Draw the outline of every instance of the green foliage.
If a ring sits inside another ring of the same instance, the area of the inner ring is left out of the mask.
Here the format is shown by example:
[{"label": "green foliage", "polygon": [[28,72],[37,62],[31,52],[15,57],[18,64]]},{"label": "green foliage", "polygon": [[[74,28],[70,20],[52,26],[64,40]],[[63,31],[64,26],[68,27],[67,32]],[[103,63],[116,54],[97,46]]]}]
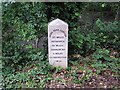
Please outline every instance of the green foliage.
[{"label": "green foliage", "polygon": [[44,3],[26,3],[22,2],[24,3],[4,3],[2,4],[3,8],[3,12],[2,10],[3,16],[3,34],[2,32],[3,40],[2,42],[3,46],[3,65],[8,66],[13,66],[17,67],[19,63],[24,64],[28,62],[29,61],[42,60],[44,57],[44,53],[40,53],[43,51],[38,49],[34,49],[33,40],[36,41],[37,38],[41,37],[41,35],[45,34],[47,30],[47,21],[45,12],[45,8],[44,10],[42,9],[46,6],[45,5]]},{"label": "green foliage", "polygon": [[26,58],[27,56],[29,60],[36,61],[34,60],[38,61],[42,61],[44,58],[45,54],[43,50],[37,49],[38,50],[34,49],[29,51],[28,51],[26,55]]},{"label": "green foliage", "polygon": [[100,74],[102,72],[100,71],[107,70],[107,68],[106,64],[102,63],[103,62],[98,60],[92,64],[91,63],[91,67],[95,69],[94,71],[98,74]]},{"label": "green foliage", "polygon": [[[78,30],[73,30],[69,32],[69,45],[70,53],[72,51],[78,53],[79,53],[79,50],[82,49],[82,46],[84,42],[85,37],[81,34],[80,33]],[[71,50],[72,49],[74,50]],[[81,53],[82,53],[82,52],[81,51]]]},{"label": "green foliage", "polygon": [[[50,70],[52,70],[51,66],[47,63],[49,62],[44,61],[43,60],[40,64],[37,60],[36,64],[33,64],[33,62],[30,66],[30,64],[22,69],[21,71],[17,71],[12,73],[9,73],[9,72],[5,70],[4,73],[3,78],[4,76],[4,87],[9,88],[28,88],[26,87],[32,88],[36,88],[34,87],[38,88],[42,88],[44,87],[44,83],[52,79],[51,77]],[[39,76],[44,76],[45,74],[46,76],[42,78],[42,77]]]},{"label": "green foliage", "polygon": [[118,28],[120,27],[118,25],[119,23],[115,21],[113,22],[107,22],[109,23],[103,22],[102,22],[99,18],[96,22],[97,27],[101,30],[99,31],[104,31],[105,33],[105,31],[109,32],[113,31],[111,32],[118,32],[120,30]]},{"label": "green foliage", "polygon": [[96,24],[99,29],[99,32],[103,32],[100,34],[102,34],[103,40],[99,41],[102,42],[104,42],[108,45],[105,45],[111,47],[107,44],[110,44],[114,49],[118,49],[119,51],[120,41],[119,43],[120,37],[120,32],[119,34],[120,30],[119,28],[120,26],[120,22],[115,22],[117,21],[107,23],[100,21],[102,20],[98,20],[97,19]]},{"label": "green foliage", "polygon": [[[45,48],[36,48],[33,44],[32,42],[41,39],[41,37],[46,36],[47,36],[47,28],[48,22],[49,22],[54,19],[59,18],[65,21],[69,24],[69,54],[79,54],[85,56],[92,56],[93,58],[88,61],[88,59],[84,58],[75,59],[75,60],[79,60],[77,62],[73,62],[73,64],[78,66],[78,69],[73,70],[72,72],[66,75],[66,76],[71,77],[72,75],[73,79],[72,80],[74,83],[81,84],[85,83],[85,81],[91,78],[92,74],[92,70],[88,69],[87,66],[89,62],[91,66],[91,67],[95,69],[97,74],[100,74],[102,70],[106,70],[108,69],[113,71],[114,72],[119,73],[120,63],[119,55],[116,57],[112,56],[112,58],[110,53],[112,53],[111,48],[115,50],[118,54],[119,53],[120,47],[120,32],[119,34],[120,28],[120,23],[115,21],[111,22],[107,22],[101,21],[99,18],[94,24],[91,22],[85,21],[88,23],[84,25],[80,25],[79,20],[82,15],[83,10],[84,11],[103,11],[107,10],[112,12],[112,14],[116,13],[116,9],[117,5],[116,3],[78,3],[74,2],[70,3],[66,2],[60,3],[52,2],[54,3],[45,3],[31,2],[27,3],[23,2],[19,3],[7,3],[7,2],[2,4],[2,9],[3,7],[2,14],[3,12],[2,23],[2,35],[3,39],[2,42],[3,46],[2,49],[3,55],[2,59],[3,63],[3,67],[4,87],[9,88],[43,88],[45,87],[45,83],[50,81],[54,78],[51,77],[54,72],[56,74],[62,71],[61,67],[54,68],[52,67],[48,64],[47,53],[48,49],[47,47],[47,43],[44,44]],[[79,74],[78,74],[77,70],[85,71],[82,76],[81,79],[78,79]],[[84,64],[84,67],[80,66],[78,62],[79,61],[81,61],[80,62]],[[56,80],[61,82],[64,81],[60,78],[56,78]],[[69,67],[68,66],[67,71],[71,71],[73,67]],[[101,12],[101,16],[102,15],[106,14],[103,12]]]},{"label": "green foliage", "polygon": [[[72,81],[76,84],[81,84],[81,85],[85,83],[85,81],[91,78],[93,73],[92,70],[88,69],[85,63],[84,66],[79,66],[79,64],[77,64],[78,68],[78,69],[73,70],[72,74],[70,75],[74,77],[73,78]],[[78,72],[80,69],[81,73]],[[81,76],[81,77],[80,78],[80,76]]]},{"label": "green foliage", "polygon": [[106,57],[110,57],[109,53],[110,51],[106,49],[97,49],[95,53],[94,52],[93,56],[95,59],[99,59],[104,58],[106,60],[110,60]]},{"label": "green foliage", "polygon": [[27,23],[27,24],[22,21],[18,20],[15,20],[14,23],[16,30],[16,35],[17,35],[15,39],[16,40],[21,41],[19,40],[28,41],[35,39],[36,37],[36,33],[35,35],[36,31],[37,30],[35,30],[33,25],[31,23]]},{"label": "green foliage", "polygon": [[118,73],[119,68],[120,64],[120,59],[118,58],[116,58],[112,56],[110,56],[110,51],[106,49],[97,49],[96,52],[94,52],[93,56],[92,54],[93,57],[96,61],[96,63],[92,63],[94,64],[90,65],[98,70],[96,71],[100,73],[102,70],[107,70],[108,69],[114,72]]},{"label": "green foliage", "polygon": [[[98,11],[110,11],[108,10],[114,11],[111,13],[115,13],[115,11],[117,8],[118,3],[114,3],[100,2],[95,3],[89,2],[91,3],[85,3],[85,7],[84,5],[83,10],[88,10],[93,11],[91,10]],[[103,13],[104,15],[104,12],[100,12]]]},{"label": "green foliage", "polygon": [[[81,33],[83,31],[81,27],[79,30],[79,27],[76,31],[76,29],[71,31],[69,31],[69,48],[71,52],[69,53],[75,53],[75,52],[83,55],[91,53],[92,55],[92,52],[96,51],[99,48],[113,48],[118,51],[119,51],[120,46],[119,39],[120,41],[119,26],[119,22],[110,22],[106,23],[108,22],[103,22],[99,19],[98,19],[92,29],[94,29],[87,34]],[[87,29],[84,28],[86,31],[88,31],[86,30],[90,28],[85,28]]]}]

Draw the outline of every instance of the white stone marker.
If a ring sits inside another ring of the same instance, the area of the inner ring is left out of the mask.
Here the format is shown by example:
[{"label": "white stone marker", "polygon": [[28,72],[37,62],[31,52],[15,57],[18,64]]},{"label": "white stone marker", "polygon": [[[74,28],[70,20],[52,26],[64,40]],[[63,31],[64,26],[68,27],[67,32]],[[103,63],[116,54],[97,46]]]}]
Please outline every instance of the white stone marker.
[{"label": "white stone marker", "polygon": [[48,56],[49,60],[49,64],[55,66],[60,66],[64,68],[67,68],[68,62],[67,58],[68,60],[68,24],[63,21],[59,19],[56,19],[54,20],[48,24],[48,54],[49,54]]}]

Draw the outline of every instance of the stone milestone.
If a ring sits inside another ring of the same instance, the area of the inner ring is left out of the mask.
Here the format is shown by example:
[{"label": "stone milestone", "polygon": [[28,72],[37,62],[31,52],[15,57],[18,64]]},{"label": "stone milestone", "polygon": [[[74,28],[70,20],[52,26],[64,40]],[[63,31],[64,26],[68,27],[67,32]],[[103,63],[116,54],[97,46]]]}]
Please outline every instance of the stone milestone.
[{"label": "stone milestone", "polygon": [[52,21],[48,24],[48,54],[49,64],[54,66],[56,67],[61,66],[63,68],[67,68],[68,64],[68,24],[63,21],[59,19],[56,19]]}]

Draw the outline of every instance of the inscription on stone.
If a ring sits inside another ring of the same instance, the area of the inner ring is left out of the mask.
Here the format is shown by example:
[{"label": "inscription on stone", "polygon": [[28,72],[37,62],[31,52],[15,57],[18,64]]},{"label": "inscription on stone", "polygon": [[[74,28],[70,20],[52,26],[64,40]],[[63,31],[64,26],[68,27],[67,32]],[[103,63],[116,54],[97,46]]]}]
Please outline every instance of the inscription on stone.
[{"label": "inscription on stone", "polygon": [[56,66],[60,66],[64,68],[67,68],[68,63],[67,58],[68,60],[68,24],[63,21],[59,19],[56,19],[54,20],[48,24],[48,57],[50,65]]}]

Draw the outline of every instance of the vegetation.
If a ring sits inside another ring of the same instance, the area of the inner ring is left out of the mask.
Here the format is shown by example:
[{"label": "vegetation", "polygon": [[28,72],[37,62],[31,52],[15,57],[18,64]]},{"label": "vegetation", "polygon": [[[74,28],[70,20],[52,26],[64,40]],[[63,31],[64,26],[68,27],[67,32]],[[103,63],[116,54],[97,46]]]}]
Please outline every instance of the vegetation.
[{"label": "vegetation", "polygon": [[[92,3],[64,2],[59,3],[53,2],[23,2],[10,3],[2,3],[2,39],[3,37],[2,44],[2,62],[3,68],[2,66],[3,83],[3,87],[8,88],[48,88],[46,87],[53,88],[66,88],[64,87],[73,88],[79,88],[83,87],[88,88],[94,87],[103,88],[120,88],[120,82],[119,84],[120,78],[120,41],[120,13],[119,9],[120,7],[119,3]],[[48,54],[47,39],[44,40],[42,47],[40,47],[41,40],[43,37],[47,37],[47,26],[49,22],[56,18],[60,18],[69,24],[69,52],[69,64],[67,69],[63,69],[60,67],[53,67],[49,65],[47,56]]]}]

